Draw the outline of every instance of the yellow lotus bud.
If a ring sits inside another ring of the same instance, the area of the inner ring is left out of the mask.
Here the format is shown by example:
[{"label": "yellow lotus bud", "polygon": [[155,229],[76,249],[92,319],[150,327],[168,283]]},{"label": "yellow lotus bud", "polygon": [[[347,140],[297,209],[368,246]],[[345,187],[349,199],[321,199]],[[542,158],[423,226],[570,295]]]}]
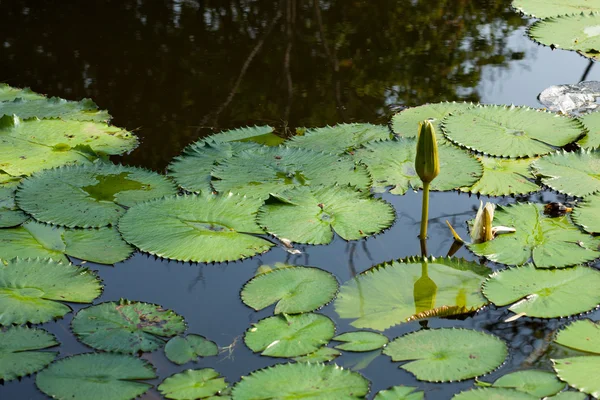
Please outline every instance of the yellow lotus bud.
[{"label": "yellow lotus bud", "polygon": [[438,175],[440,170],[437,144],[434,126],[428,119],[419,123],[419,133],[417,145],[415,164],[415,169],[421,180],[425,183],[429,183]]},{"label": "yellow lotus bud", "polygon": [[492,228],[492,224],[494,215],[494,207],[491,203],[487,203],[483,211],[483,229],[484,237],[483,241],[486,242],[492,240],[494,237]]}]

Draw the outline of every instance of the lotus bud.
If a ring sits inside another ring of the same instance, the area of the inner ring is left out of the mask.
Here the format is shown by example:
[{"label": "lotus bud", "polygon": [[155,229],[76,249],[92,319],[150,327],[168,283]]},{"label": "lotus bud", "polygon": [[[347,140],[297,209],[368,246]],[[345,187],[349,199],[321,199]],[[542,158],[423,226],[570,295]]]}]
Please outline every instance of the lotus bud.
[{"label": "lotus bud", "polygon": [[437,144],[434,126],[428,119],[419,123],[419,131],[416,154],[415,167],[417,174],[424,183],[430,183],[439,174],[440,169]]},{"label": "lotus bud", "polygon": [[494,207],[492,203],[487,203],[483,211],[483,230],[484,242],[492,240],[494,238],[492,229],[492,225],[494,214]]}]

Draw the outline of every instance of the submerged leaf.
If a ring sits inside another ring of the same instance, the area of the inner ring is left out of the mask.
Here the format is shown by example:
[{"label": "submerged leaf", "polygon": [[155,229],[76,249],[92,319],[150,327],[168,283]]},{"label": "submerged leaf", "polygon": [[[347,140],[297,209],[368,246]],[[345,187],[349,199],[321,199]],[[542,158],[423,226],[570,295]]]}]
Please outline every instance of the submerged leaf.
[{"label": "submerged leaf", "polygon": [[539,400],[539,397],[536,397],[529,394],[512,389],[491,387],[474,389],[461,392],[452,397],[452,400],[503,400],[507,399],[514,400]]},{"label": "submerged leaf", "polygon": [[386,336],[376,332],[362,331],[356,331],[354,332],[348,332],[334,337],[332,340],[337,341],[345,342],[345,343],[335,346],[338,349],[348,351],[361,352],[372,351],[384,347],[389,341]]},{"label": "submerged leaf", "polygon": [[218,353],[218,348],[215,343],[199,335],[190,334],[185,337],[177,336],[169,340],[165,346],[165,353],[167,358],[171,361],[179,365],[181,365],[194,360],[198,357],[216,356]]},{"label": "submerged leaf", "polygon": [[0,331],[0,379],[6,382],[38,371],[43,368],[55,359],[57,352],[31,351],[43,349],[55,346],[59,344],[54,336],[46,331],[41,329],[32,329],[25,327],[11,327],[4,331]]},{"label": "submerged leaf", "polygon": [[493,384],[494,387],[510,388],[527,393],[538,398],[550,396],[555,394],[565,388],[565,384],[557,379],[554,373],[540,370],[524,370],[510,373],[499,378]]},{"label": "submerged leaf", "polygon": [[471,186],[461,188],[461,191],[490,196],[523,195],[539,191],[542,189],[534,182],[534,178],[531,172],[532,163],[538,158],[514,159],[506,159],[484,156],[479,156],[478,159],[483,165],[483,174],[479,180]]},{"label": "submerged leaf", "polygon": [[157,388],[167,399],[184,400],[204,399],[216,395],[221,391],[227,388],[228,385],[223,377],[220,376],[218,372],[211,368],[206,368],[197,370],[187,370],[173,375],[165,379]]},{"label": "submerged leaf", "polygon": [[424,400],[424,391],[417,391],[418,388],[414,387],[404,386],[395,386],[388,389],[380,391],[377,394],[374,398],[374,400]]},{"label": "submerged leaf", "polygon": [[96,104],[91,99],[85,99],[78,102],[74,101],[70,101],[56,97],[31,100],[19,98],[12,101],[0,102],[0,116],[5,115],[16,115],[22,119],[26,119],[36,117],[40,119],[45,118],[60,118],[64,120],[94,121],[99,122],[107,122],[112,118],[106,110],[99,110]]},{"label": "submerged leaf", "polygon": [[560,344],[580,351],[598,354],[600,354],[600,324],[589,320],[582,320],[573,322],[560,331],[556,337],[555,342]]},{"label": "submerged leaf", "polygon": [[294,357],[293,360],[298,362],[319,363],[324,363],[333,360],[338,357],[343,353],[335,349],[327,347],[322,347],[315,351],[304,356]]},{"label": "submerged leaf", "polygon": [[284,139],[276,135],[273,128],[269,126],[255,126],[251,127],[244,127],[220,132],[209,136],[203,139],[203,140],[215,143],[251,142],[259,144],[274,146],[281,144],[284,140]]},{"label": "submerged leaf", "polygon": [[542,183],[561,193],[573,196],[584,197],[594,193],[600,191],[600,150],[596,151],[588,151],[582,150],[577,152],[558,152],[538,159],[533,165],[534,172],[541,177]]},{"label": "submerged leaf", "polygon": [[375,125],[367,123],[352,123],[350,124],[341,124],[319,128],[308,129],[302,136],[294,136],[288,140],[286,144],[290,147],[300,147],[306,149],[317,151],[323,151],[338,154],[342,154],[357,148],[367,143],[378,140],[386,140],[390,139],[392,135],[388,127],[381,125]]},{"label": "submerged leaf", "polygon": [[600,380],[597,379],[600,374],[600,356],[583,356],[579,357],[574,357],[559,359],[552,359],[553,367],[559,379],[566,382],[571,386],[583,392],[591,395],[595,398],[600,398]]}]

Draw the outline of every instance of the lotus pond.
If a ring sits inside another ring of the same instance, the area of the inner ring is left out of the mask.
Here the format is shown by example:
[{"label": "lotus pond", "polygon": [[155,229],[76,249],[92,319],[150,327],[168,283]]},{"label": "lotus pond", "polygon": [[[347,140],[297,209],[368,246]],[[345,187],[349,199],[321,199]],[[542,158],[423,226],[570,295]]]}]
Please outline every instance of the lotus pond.
[{"label": "lotus pond", "polygon": [[[372,398],[377,399],[582,399],[600,396],[600,328],[598,315],[600,278],[600,121],[594,88],[600,76],[593,63],[599,52],[598,32],[600,1],[348,2],[301,2],[268,2],[126,1],[96,5],[92,17],[83,23],[78,6],[29,5],[27,1],[0,2],[0,9],[11,22],[3,26],[5,74],[0,89],[0,381],[0,399],[160,399]],[[437,133],[440,173],[431,184],[428,249],[418,241],[423,191],[415,166],[418,124],[430,119]],[[102,59],[109,50],[123,52],[123,58]],[[115,18],[122,30],[104,22]]]}]

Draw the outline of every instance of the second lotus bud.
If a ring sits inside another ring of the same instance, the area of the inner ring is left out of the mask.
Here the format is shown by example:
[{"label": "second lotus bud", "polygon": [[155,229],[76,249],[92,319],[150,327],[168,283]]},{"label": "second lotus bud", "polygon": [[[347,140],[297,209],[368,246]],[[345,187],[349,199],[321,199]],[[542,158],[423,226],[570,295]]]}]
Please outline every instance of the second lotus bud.
[{"label": "second lotus bud", "polygon": [[435,129],[431,121],[426,120],[419,123],[419,134],[418,138],[415,162],[415,168],[418,175],[424,183],[430,183],[439,174],[440,169]]}]

